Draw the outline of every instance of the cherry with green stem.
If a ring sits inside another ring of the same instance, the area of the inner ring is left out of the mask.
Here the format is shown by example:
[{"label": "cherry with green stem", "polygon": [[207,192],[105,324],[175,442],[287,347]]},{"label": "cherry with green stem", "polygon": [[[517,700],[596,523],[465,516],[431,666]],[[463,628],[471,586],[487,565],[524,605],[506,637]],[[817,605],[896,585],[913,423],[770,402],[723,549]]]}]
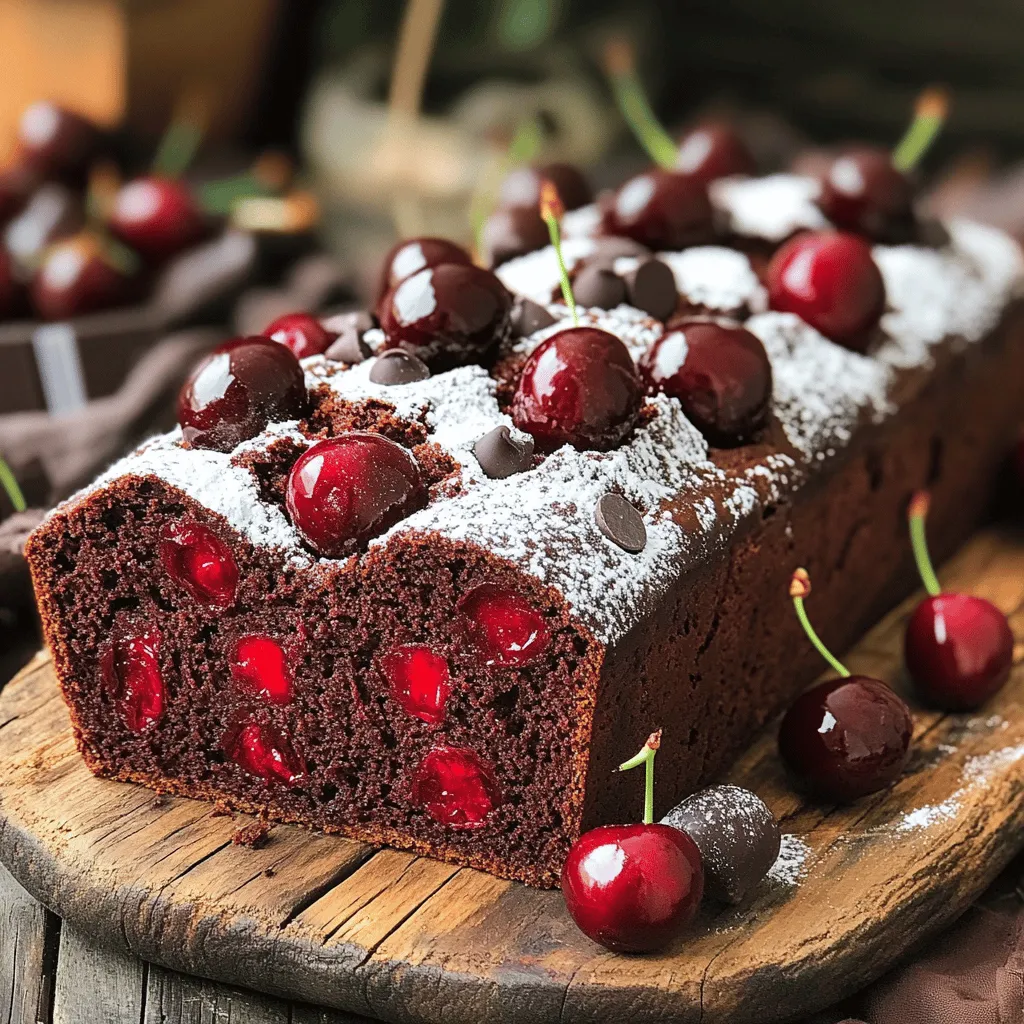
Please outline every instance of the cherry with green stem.
[{"label": "cherry with green stem", "polygon": [[930,558],[926,536],[926,522],[930,501],[928,493],[921,491],[914,495],[908,508],[908,519],[912,546],[917,567],[928,596],[917,606],[908,623],[904,643],[905,663],[917,689],[928,700],[946,710],[969,710],[977,707],[1001,689],[1009,678],[1013,659],[1014,637],[1006,616],[988,600],[974,595],[943,592]]},{"label": "cherry with green stem", "polygon": [[546,181],[541,185],[540,208],[540,216],[547,226],[552,246],[555,252],[558,264],[562,294],[574,325],[578,327],[579,319],[576,304],[561,246],[560,231],[560,222],[565,210],[557,190],[552,183]]}]

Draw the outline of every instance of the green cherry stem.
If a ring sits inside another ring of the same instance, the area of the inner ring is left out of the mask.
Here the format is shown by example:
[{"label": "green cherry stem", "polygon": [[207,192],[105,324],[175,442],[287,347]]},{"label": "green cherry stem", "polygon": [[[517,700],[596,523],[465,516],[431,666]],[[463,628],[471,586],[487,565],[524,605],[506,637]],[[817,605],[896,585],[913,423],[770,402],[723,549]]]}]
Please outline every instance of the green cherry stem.
[{"label": "green cherry stem", "polygon": [[203,139],[207,120],[207,98],[199,89],[184,93],[178,103],[170,124],[162,136],[151,165],[152,174],[173,179],[179,178],[189,167]]},{"label": "green cherry stem", "polygon": [[619,771],[627,771],[643,764],[645,765],[645,796],[643,820],[643,824],[648,825],[653,823],[654,817],[654,762],[655,756],[660,746],[662,731],[658,730],[649,736],[643,748],[633,757],[619,766]]},{"label": "green cherry stem", "polygon": [[835,657],[820,638],[809,620],[804,605],[804,601],[811,591],[811,584],[809,575],[805,569],[799,567],[793,574],[790,584],[789,592],[792,599],[798,620],[812,644],[831,667],[841,676],[845,678],[850,677],[851,673],[842,662]]},{"label": "green cherry stem", "polygon": [[916,102],[914,118],[903,137],[894,149],[892,155],[893,166],[898,170],[905,173],[913,169],[921,160],[939,133],[946,119],[948,108],[948,96],[944,90],[936,88],[924,90]]},{"label": "green cherry stem", "polygon": [[22,491],[13,472],[5,460],[0,456],[0,482],[8,496],[16,512],[25,512],[27,504]]},{"label": "green cherry stem", "polygon": [[912,547],[918,571],[927,592],[933,597],[941,594],[941,587],[933,566],[928,549],[925,524],[930,504],[930,495],[925,491],[918,491],[913,497],[908,507],[908,518]]},{"label": "green cherry stem", "polygon": [[634,135],[654,162],[663,168],[671,170],[677,165],[678,145],[664,129],[650,105],[635,68],[635,57],[631,45],[623,39],[613,39],[605,46],[605,64],[610,83],[619,109]]},{"label": "green cherry stem", "polygon": [[574,326],[578,326],[579,322],[577,309],[568,273],[562,253],[559,222],[565,211],[561,198],[555,186],[551,181],[546,180],[541,183],[541,191],[539,207],[541,217],[547,225],[552,245],[555,251],[559,269],[562,294],[569,309]]}]

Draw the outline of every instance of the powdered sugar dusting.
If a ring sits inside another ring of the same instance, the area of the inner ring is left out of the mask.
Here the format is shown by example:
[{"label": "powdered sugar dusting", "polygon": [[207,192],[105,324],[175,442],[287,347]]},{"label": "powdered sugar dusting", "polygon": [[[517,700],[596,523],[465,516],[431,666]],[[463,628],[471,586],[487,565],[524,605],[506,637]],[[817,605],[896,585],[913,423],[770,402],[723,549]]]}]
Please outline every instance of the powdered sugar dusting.
[{"label": "powdered sugar dusting", "polygon": [[[495,274],[510,291],[544,305],[550,303],[553,295],[560,285],[560,271],[555,250],[551,245],[509,261],[496,269]],[[571,271],[580,261],[592,255],[595,250],[595,242],[589,238],[565,238],[562,243],[562,253],[567,269]]]},{"label": "powdered sugar dusting", "polygon": [[[664,332],[663,325],[642,311],[628,305],[621,305],[611,310],[596,308],[578,308],[579,326],[594,327],[609,332],[623,341],[634,360],[638,360]],[[513,352],[526,355],[530,354],[544,341],[556,334],[573,326],[567,307],[558,303],[547,306],[550,313],[558,318],[558,322],[516,342],[512,348]]]},{"label": "powdered sugar dusting", "polygon": [[770,883],[789,888],[796,887],[807,874],[812,853],[811,849],[799,836],[792,834],[782,834],[780,852],[774,864],[768,873],[767,878]]},{"label": "powdered sugar dusting", "polygon": [[561,221],[561,232],[563,237],[568,240],[593,237],[598,234],[601,220],[601,213],[596,203],[591,203],[572,211],[566,212]]},{"label": "powdered sugar dusting", "polygon": [[712,202],[724,216],[729,228],[738,235],[759,238],[775,242],[782,241],[795,232],[804,229],[820,229],[830,226],[815,202],[819,192],[819,185],[814,179],[790,174],[776,174],[760,178],[731,177],[712,182],[709,188]]},{"label": "powdered sugar dusting", "polygon": [[759,313],[767,308],[766,292],[760,284],[747,256],[735,250],[723,247],[706,246],[688,249],[681,252],[665,252],[657,254],[672,270],[681,296],[691,304],[731,313],[745,309]]}]

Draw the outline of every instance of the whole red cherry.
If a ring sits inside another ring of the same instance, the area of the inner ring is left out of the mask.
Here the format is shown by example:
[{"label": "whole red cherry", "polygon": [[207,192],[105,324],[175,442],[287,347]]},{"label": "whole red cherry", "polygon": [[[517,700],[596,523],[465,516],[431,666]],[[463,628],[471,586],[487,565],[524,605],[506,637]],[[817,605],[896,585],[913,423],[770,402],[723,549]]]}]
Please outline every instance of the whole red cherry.
[{"label": "whole red cherry", "polygon": [[114,306],[125,300],[132,291],[133,279],[125,270],[115,265],[104,250],[102,243],[91,235],[84,234],[57,243],[49,249],[42,264],[32,280],[30,287],[32,305],[43,320],[59,320]]},{"label": "whole red cherry", "polygon": [[628,237],[653,250],[676,250],[709,241],[713,236],[713,213],[706,185],[693,176],[658,168],[653,168],[634,177],[620,187],[602,215],[602,232],[606,235]]},{"label": "whole red cherry", "polygon": [[427,268],[403,280],[383,299],[379,307],[381,326],[386,336],[385,348],[403,348],[438,369],[486,359],[510,334],[512,302],[510,293],[494,274],[479,267],[457,263],[447,263]]},{"label": "whole red cherry", "polygon": [[209,225],[204,212],[187,187],[178,180],[155,176],[134,179],[121,187],[115,196],[109,220],[109,228],[114,235],[152,262],[160,262],[198,242],[208,233]]},{"label": "whole red cherry", "polygon": [[596,328],[577,327],[562,331],[545,340],[530,356],[525,365],[513,399],[511,413],[516,426],[534,436],[539,449],[550,452],[564,444],[570,444],[579,449],[608,450],[620,444],[635,426],[643,400],[643,383],[626,346],[615,336]]},{"label": "whole red cherry", "polygon": [[497,206],[504,208],[528,208],[536,211],[539,207],[541,183],[547,180],[553,183],[565,209],[574,210],[593,201],[593,193],[586,178],[578,168],[568,163],[555,162],[542,165],[534,165],[515,168],[506,175],[499,188]]},{"label": "whole red cherry", "polygon": [[712,444],[726,447],[745,443],[765,424],[768,415],[772,393],[771,365],[761,340],[739,325],[704,319],[686,319],[673,323],[671,330],[660,336],[640,360],[640,368],[651,388],[678,399],[687,416]]},{"label": "whole red cherry", "polygon": [[417,463],[404,447],[378,434],[351,432],[313,444],[293,465],[286,485],[286,505],[292,523],[310,546],[319,554],[333,558],[346,557],[427,503],[427,493]]},{"label": "whole red cherry", "polygon": [[419,237],[397,243],[387,254],[383,260],[376,300],[378,304],[398,284],[422,270],[445,263],[472,265],[472,259],[465,249],[453,242],[442,238],[428,237]]},{"label": "whole red cherry", "polygon": [[24,111],[19,124],[17,144],[20,160],[47,177],[64,176],[76,176],[82,173],[99,148],[101,136],[96,126],[84,117],[48,101],[41,101],[33,104]]},{"label": "whole red cherry", "polygon": [[866,146],[844,151],[833,160],[822,177],[818,203],[825,216],[839,228],[882,241],[906,241],[912,234],[914,223],[914,188],[908,176],[893,165],[891,153],[883,148]]},{"label": "whole red cherry", "polygon": [[755,159],[733,126],[721,122],[711,122],[694,127],[680,140],[675,169],[693,177],[706,184],[716,179],[736,175],[754,175],[757,170]]},{"label": "whole red cherry", "polygon": [[490,268],[496,267],[510,260],[545,247],[550,239],[548,228],[535,207],[510,207],[496,209],[487,219],[481,231],[480,245],[483,258]]},{"label": "whole red cherry", "polygon": [[561,874],[561,886],[567,909],[580,929],[590,938],[612,951],[638,953],[659,950],[678,937],[697,911],[703,894],[704,875],[700,852],[693,840],[681,830],[653,822],[653,759],[660,743],[661,732],[652,734],[641,753],[620,767],[620,771],[645,763],[648,779],[643,823],[601,826],[584,834],[572,845]]},{"label": "whole red cherry", "polygon": [[279,317],[263,330],[263,335],[285,346],[299,359],[324,353],[331,344],[337,338],[337,334],[326,329],[318,318],[308,313],[296,312]]},{"label": "whole red cherry", "polygon": [[1009,678],[1013,661],[1014,637],[1005,614],[988,600],[970,595],[942,592],[927,549],[925,523],[930,499],[926,492],[918,492],[911,501],[908,512],[915,559],[929,596],[917,606],[908,623],[904,646],[907,669],[916,686],[923,696],[945,710],[967,710],[976,708],[1003,687]]},{"label": "whole red cherry", "polygon": [[838,232],[809,232],[793,238],[777,251],[767,268],[766,279],[771,309],[794,313],[831,340],[855,351],[864,352],[870,342],[870,332],[877,325],[885,307],[885,288],[881,274],[873,259],[870,247],[864,240],[854,235]]},{"label": "whole red cherry", "polygon": [[303,371],[296,358],[286,347],[266,338],[236,338],[221,344],[199,362],[183,385],[178,399],[178,419],[187,446],[229,452],[243,441],[258,435],[271,422],[301,418],[308,410],[308,398]]}]

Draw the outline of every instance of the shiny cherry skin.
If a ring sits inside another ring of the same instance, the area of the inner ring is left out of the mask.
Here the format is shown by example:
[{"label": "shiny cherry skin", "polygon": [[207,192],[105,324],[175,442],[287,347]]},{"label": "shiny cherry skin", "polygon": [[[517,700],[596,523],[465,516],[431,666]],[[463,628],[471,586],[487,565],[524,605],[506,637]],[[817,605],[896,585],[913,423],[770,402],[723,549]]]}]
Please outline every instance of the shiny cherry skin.
[{"label": "shiny cherry skin", "polygon": [[485,826],[494,810],[502,804],[502,794],[492,766],[470,749],[444,745],[439,745],[430,750],[417,767],[412,783],[412,800],[438,823],[457,831],[471,831]]},{"label": "shiny cherry skin", "polygon": [[497,208],[487,219],[481,232],[481,249],[484,261],[491,267],[496,267],[510,260],[545,247],[550,243],[549,229],[541,217],[536,207]]},{"label": "shiny cherry skin", "polygon": [[292,700],[293,684],[287,656],[283,647],[273,638],[258,633],[241,637],[237,642],[230,664],[231,676],[237,688],[241,691],[278,705],[287,705]]},{"label": "shiny cherry skin", "polygon": [[383,299],[379,309],[381,326],[386,335],[385,349],[403,348],[438,369],[485,359],[509,335],[511,328],[512,297],[498,278],[490,272],[479,267],[457,263],[448,263],[427,268],[402,281]]},{"label": "shiny cherry skin", "polygon": [[826,337],[854,351],[865,351],[870,341],[870,331],[877,326],[885,307],[886,296],[882,276],[873,259],[870,247],[863,239],[847,233],[826,231],[805,233],[790,240],[775,253],[767,269],[766,281],[771,309],[795,313]]},{"label": "shiny cherry skin", "polygon": [[380,660],[381,669],[388,682],[391,696],[408,714],[429,724],[439,724],[445,720],[447,702],[452,690],[449,667],[445,658],[429,646],[422,644],[406,644],[391,649]]},{"label": "shiny cherry skin", "polygon": [[112,263],[103,251],[100,243],[87,234],[56,243],[46,254],[44,261],[32,280],[30,290],[32,305],[43,320],[60,320],[110,307],[125,301],[132,291],[133,279]]},{"label": "shiny cherry skin", "polygon": [[303,783],[306,773],[306,767],[301,757],[296,753],[288,736],[283,732],[271,726],[250,721],[231,730],[225,735],[221,745],[227,757],[248,773],[272,784],[282,784],[290,788]]},{"label": "shiny cherry skin", "polygon": [[761,340],[739,325],[704,319],[684,319],[677,322],[651,346],[640,361],[640,368],[650,387],[679,400],[685,413],[711,444],[722,447],[734,446],[748,442],[767,421],[772,393],[771,365]]},{"label": "shiny cherry skin", "polygon": [[355,553],[369,541],[425,505],[428,497],[417,463],[405,448],[381,435],[363,432],[351,432],[313,444],[293,465],[286,486],[286,506],[293,525],[314,551],[326,557],[341,558]]},{"label": "shiny cherry skin", "polygon": [[299,359],[321,354],[335,341],[338,335],[326,329],[318,318],[306,312],[296,312],[279,317],[264,329],[263,335],[285,346]]},{"label": "shiny cherry skin", "polygon": [[909,757],[913,725],[911,712],[903,700],[884,683],[871,677],[853,676],[828,680],[815,686],[798,697],[782,719],[778,740],[782,759],[803,788],[815,796],[829,801],[848,802],[889,787],[899,778]]},{"label": "shiny cherry skin", "polygon": [[508,173],[499,187],[497,203],[499,208],[528,208],[536,211],[539,206],[541,185],[545,181],[552,181],[566,210],[575,210],[593,201],[593,192],[585,176],[575,165],[559,162],[553,162],[547,164],[518,167]]},{"label": "shiny cherry skin", "polygon": [[442,264],[453,264],[472,265],[472,258],[464,248],[446,239],[433,237],[419,237],[396,243],[383,260],[376,300],[378,304],[398,284],[422,270]]},{"label": "shiny cherry skin", "polygon": [[675,169],[693,177],[706,184],[720,178],[738,175],[754,175],[757,170],[756,163],[747,146],[732,126],[721,122],[711,122],[695,127],[684,135],[679,144]]},{"label": "shiny cherry skin", "polygon": [[605,825],[586,832],[572,845],[561,874],[561,887],[566,906],[579,928],[594,941],[615,952],[642,953],[662,949],[679,936],[697,912],[703,894],[704,875],[700,852],[690,836],[666,824]]},{"label": "shiny cherry skin", "polygon": [[643,400],[643,382],[626,346],[615,336],[596,328],[576,327],[555,334],[535,349],[525,365],[512,402],[512,418],[518,428],[533,435],[539,449],[550,453],[565,443],[583,450],[610,450],[627,438],[636,423]]},{"label": "shiny cherry skin", "polygon": [[827,218],[840,229],[864,235],[872,239],[886,241],[905,241],[910,236],[914,222],[913,202],[914,188],[908,176],[893,166],[890,152],[874,147],[859,147],[841,153],[828,166],[821,179],[821,189],[818,204]]},{"label": "shiny cherry skin", "polygon": [[41,101],[33,104],[25,110],[19,124],[17,143],[20,160],[46,177],[78,176],[84,172],[89,162],[98,151],[101,139],[99,129],[86,118],[48,101]]},{"label": "shiny cherry skin", "polygon": [[126,726],[132,731],[138,733],[157,723],[163,715],[166,695],[159,662],[160,633],[153,630],[115,640],[101,658],[101,669],[107,691],[111,695]]},{"label": "shiny cherry skin", "polygon": [[150,262],[161,262],[202,240],[208,232],[209,226],[206,216],[188,188],[181,181],[155,176],[134,179],[122,186],[115,197],[109,220],[109,228],[114,235]]},{"label": "shiny cherry skin", "polygon": [[209,528],[193,521],[167,524],[163,531],[159,549],[162,564],[169,577],[186,590],[197,601],[207,606],[227,607],[234,603],[239,576],[237,564],[229,546]]},{"label": "shiny cherry skin", "polygon": [[477,585],[462,598],[458,607],[458,627],[467,647],[477,659],[489,666],[522,666],[534,661],[546,651],[550,643],[550,632],[543,616],[522,593],[508,585],[488,582]]},{"label": "shiny cherry skin", "polygon": [[218,346],[198,363],[182,387],[178,402],[178,419],[187,446],[229,452],[241,442],[257,435],[272,421],[299,419],[308,410],[308,398],[303,371],[294,355],[284,346],[265,337],[233,339]]},{"label": "shiny cherry skin", "polygon": [[905,658],[908,671],[918,690],[927,700],[946,710],[969,710],[977,707],[1003,687],[1009,677],[1013,661],[1014,637],[1005,615],[989,601],[971,594],[943,593],[925,599],[918,605],[910,619],[905,636]]},{"label": "shiny cherry skin", "polygon": [[675,250],[709,241],[713,235],[713,212],[706,185],[695,177],[674,171],[653,168],[634,177],[620,187],[602,215],[602,231],[604,235],[628,237],[652,250]]}]

